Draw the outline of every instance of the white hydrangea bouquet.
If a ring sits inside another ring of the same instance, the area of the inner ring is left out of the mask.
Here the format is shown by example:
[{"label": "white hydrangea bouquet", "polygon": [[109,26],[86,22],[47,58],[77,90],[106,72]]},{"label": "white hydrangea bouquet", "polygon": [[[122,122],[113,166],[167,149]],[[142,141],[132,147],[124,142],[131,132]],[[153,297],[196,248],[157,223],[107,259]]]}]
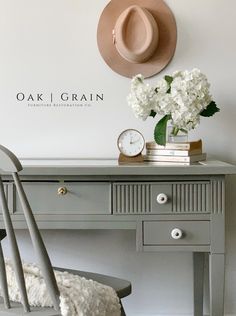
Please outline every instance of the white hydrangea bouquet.
[{"label": "white hydrangea bouquet", "polygon": [[201,73],[199,69],[194,69],[190,71],[179,71],[175,72],[170,76],[166,76],[162,79],[158,81],[155,88],[144,82],[144,77],[140,74],[134,77],[131,82],[131,91],[127,98],[128,104],[131,106],[136,117],[145,120],[150,116],[154,118],[157,114],[163,116],[156,125],[154,132],[154,138],[157,144],[164,145],[166,144],[167,124],[169,120],[172,125],[171,135],[176,136],[180,131],[186,133],[197,126],[200,122],[200,116],[209,117],[220,111],[209,92],[210,85],[205,75]]}]

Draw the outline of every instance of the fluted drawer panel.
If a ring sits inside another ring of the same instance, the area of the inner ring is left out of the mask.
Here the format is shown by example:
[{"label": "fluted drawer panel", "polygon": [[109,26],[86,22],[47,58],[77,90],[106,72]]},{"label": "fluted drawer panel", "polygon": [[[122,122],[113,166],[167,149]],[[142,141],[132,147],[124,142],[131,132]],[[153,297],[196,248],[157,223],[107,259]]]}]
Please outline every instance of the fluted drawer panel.
[{"label": "fluted drawer panel", "polygon": [[224,180],[220,180],[214,179],[216,180],[212,180],[212,213],[217,214],[223,214],[225,210],[225,184]]},{"label": "fluted drawer panel", "polygon": [[[114,183],[113,186],[113,214],[142,214],[165,213],[170,213],[172,210],[172,183],[165,184],[167,183]],[[163,204],[159,204],[157,201],[157,196],[160,194],[165,194],[167,197],[167,201]]]},{"label": "fluted drawer panel", "polygon": [[[210,181],[185,181],[181,182],[170,182],[132,183],[113,183],[113,213],[116,214],[174,214],[181,213],[185,214],[208,213],[211,211],[211,186]],[[160,195],[165,196],[167,200],[161,204],[158,198]],[[219,184],[217,187],[217,191],[219,191]]]},{"label": "fluted drawer panel", "polygon": [[113,212],[117,214],[146,214],[151,212],[151,184],[136,183],[132,184],[118,183],[113,185]]},{"label": "fluted drawer panel", "polygon": [[197,212],[205,213],[210,212],[210,199],[211,195],[210,190],[210,182],[195,182],[193,183],[177,183],[172,185],[173,211],[175,213],[199,213]]}]

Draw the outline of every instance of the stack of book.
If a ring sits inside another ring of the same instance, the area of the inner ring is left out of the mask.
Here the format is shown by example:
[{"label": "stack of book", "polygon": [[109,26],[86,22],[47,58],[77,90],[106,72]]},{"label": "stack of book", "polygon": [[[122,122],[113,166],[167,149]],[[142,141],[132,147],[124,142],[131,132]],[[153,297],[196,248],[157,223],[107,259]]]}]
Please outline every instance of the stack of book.
[{"label": "stack of book", "polygon": [[192,163],[196,163],[200,161],[206,160],[206,154],[202,152],[202,140],[187,142],[179,143],[168,143],[164,146],[159,145],[154,142],[146,142],[146,152],[145,161],[151,162],[155,162],[165,164],[178,164],[189,165]]}]

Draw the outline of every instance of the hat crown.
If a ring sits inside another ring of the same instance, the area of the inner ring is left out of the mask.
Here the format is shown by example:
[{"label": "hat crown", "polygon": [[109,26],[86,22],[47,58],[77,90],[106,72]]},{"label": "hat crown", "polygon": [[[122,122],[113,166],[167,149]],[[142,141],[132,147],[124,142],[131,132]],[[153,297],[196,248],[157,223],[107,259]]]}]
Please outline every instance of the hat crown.
[{"label": "hat crown", "polygon": [[140,73],[146,78],[154,75],[158,73],[168,65],[174,54],[176,46],[177,36],[177,29],[175,19],[173,13],[164,0],[110,0],[103,10],[99,20],[97,32],[97,42],[100,53],[105,62],[112,70],[121,75],[130,78]]},{"label": "hat crown", "polygon": [[119,54],[128,61],[132,63],[143,63],[151,58],[158,46],[159,34],[158,26],[156,21],[150,12],[146,9],[137,5],[131,5],[121,13],[116,22],[114,30],[114,37],[115,35],[114,43]]}]

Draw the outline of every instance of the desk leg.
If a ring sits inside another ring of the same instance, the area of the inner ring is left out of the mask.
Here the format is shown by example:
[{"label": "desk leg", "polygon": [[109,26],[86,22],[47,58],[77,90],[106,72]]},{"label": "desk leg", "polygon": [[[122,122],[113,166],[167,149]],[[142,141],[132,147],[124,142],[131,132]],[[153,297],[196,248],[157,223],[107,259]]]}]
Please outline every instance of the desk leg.
[{"label": "desk leg", "polygon": [[203,316],[203,297],[204,277],[204,255],[206,255],[202,252],[194,252],[193,255],[193,270],[194,274],[193,283],[194,306],[194,316]]},{"label": "desk leg", "polygon": [[224,275],[225,255],[223,254],[210,254],[210,258],[209,262],[210,268],[209,274],[210,280],[209,279],[210,289],[210,316],[224,316]]}]

